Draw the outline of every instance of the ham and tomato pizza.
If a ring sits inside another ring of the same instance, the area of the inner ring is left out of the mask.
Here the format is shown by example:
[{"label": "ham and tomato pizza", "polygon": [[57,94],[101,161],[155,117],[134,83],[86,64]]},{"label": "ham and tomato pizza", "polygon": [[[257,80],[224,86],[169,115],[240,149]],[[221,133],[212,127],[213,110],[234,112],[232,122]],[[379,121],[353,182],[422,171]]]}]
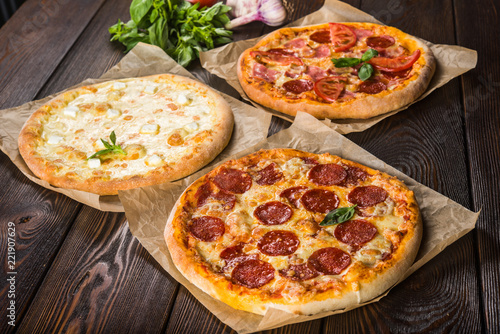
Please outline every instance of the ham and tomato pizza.
[{"label": "ham and tomato pizza", "polygon": [[435,69],[435,59],[429,47],[421,40],[392,27],[369,23],[351,22],[347,23],[332,23],[303,27],[284,28],[267,35],[253,47],[243,52],[239,59],[237,68],[240,84],[249,98],[260,104],[286,114],[295,116],[298,111],[308,112],[318,118],[343,119],[351,118],[364,119],[383,114],[407,105],[419,97],[427,88]]},{"label": "ham and tomato pizza", "polygon": [[418,207],[413,194],[401,181],[384,173],[329,154],[316,154],[290,149],[274,149],[259,151],[236,160],[231,160],[219,166],[190,185],[178,200],[170,215],[165,230],[165,239],[175,265],[189,281],[213,297],[237,309],[264,315],[268,308],[275,308],[298,314],[313,314],[324,311],[344,308],[373,299],[395,284],[414,261],[421,240],[422,226]]}]

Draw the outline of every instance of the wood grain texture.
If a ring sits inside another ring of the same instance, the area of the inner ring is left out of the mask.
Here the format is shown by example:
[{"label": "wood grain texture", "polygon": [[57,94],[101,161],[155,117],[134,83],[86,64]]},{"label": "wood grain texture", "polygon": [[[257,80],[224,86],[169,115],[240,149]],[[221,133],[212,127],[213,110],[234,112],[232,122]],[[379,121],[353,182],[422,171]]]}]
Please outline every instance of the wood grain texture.
[{"label": "wood grain texture", "polygon": [[116,23],[119,17],[122,21],[128,21],[130,17],[129,11],[130,3],[126,1],[116,0],[109,0],[104,3],[102,7],[93,18],[56,69],[50,79],[37,96],[38,99],[50,95],[79,83],[88,78],[98,78],[110,68],[120,61],[124,54],[125,49],[122,44],[109,42],[110,36],[108,28]]},{"label": "wood grain texture", "polygon": [[[451,330],[475,333],[481,326],[480,298],[477,288],[477,278],[473,269],[476,265],[473,248],[473,235],[469,234],[455,243],[452,248],[446,250],[433,261],[403,282],[379,302],[341,316],[326,319],[327,328],[334,328],[340,332],[445,332]],[[464,149],[463,109],[460,103],[460,87],[456,79],[409,108],[363,132],[346,136],[379,158],[413,178],[466,206],[471,207],[468,174],[467,153]],[[393,6],[383,1],[361,1],[361,9],[390,25],[395,26],[413,35],[429,39],[433,42],[455,44],[453,26],[452,1],[392,1]],[[349,325],[339,329],[346,320]],[[442,310],[437,311],[437,304]]]},{"label": "wood grain texture", "polygon": [[19,328],[20,333],[61,332],[112,332],[116,333],[129,332],[158,332],[163,328],[163,322],[170,310],[170,306],[178,283],[168,276],[131,234],[126,223],[124,213],[104,213],[85,206],[80,213],[53,263],[45,280]]},{"label": "wood grain texture", "polygon": [[[82,1],[77,4],[71,5],[64,1],[36,1],[30,0],[24,4],[0,31],[2,37],[0,44],[0,108],[6,108],[21,104],[34,98],[70,47],[101,5],[102,1]],[[23,317],[28,306],[62,242],[81,205],[64,196],[46,190],[28,181],[14,166],[2,152],[0,156],[0,172],[3,188],[1,199],[2,230],[0,235],[1,241],[6,241],[6,230],[3,224],[12,221],[16,223],[16,240],[17,272],[16,311],[17,323]],[[9,301],[5,296],[6,286],[3,280],[0,294],[2,319],[5,319],[6,306]],[[0,332],[13,331],[15,327],[7,327],[6,321],[0,323]],[[2,247],[0,254],[5,255],[6,249]],[[8,177],[8,181],[3,178]]]},{"label": "wood grain texture", "polygon": [[[500,64],[498,60],[500,49],[498,38],[500,31],[500,25],[498,13],[500,9],[499,1],[460,1],[455,1],[455,9],[458,43],[463,46],[478,50],[478,64],[476,70],[470,72],[463,76],[462,84],[464,93],[463,100],[465,111],[465,126],[467,137],[467,145],[470,157],[471,183],[474,210],[481,210],[481,215],[477,224],[477,245],[479,266],[481,294],[483,302],[484,319],[486,332],[491,333],[500,333],[500,261],[500,231],[499,227],[500,207],[499,203],[500,195],[500,101],[498,97],[500,93]],[[481,18],[480,22],[473,18]]]},{"label": "wood grain texture", "polygon": [[28,0],[1,29],[0,34],[3,38],[0,41],[0,83],[0,108],[7,108],[22,104],[33,99],[41,87],[45,83],[66,53],[84,29],[104,1],[105,0],[84,0],[75,2],[64,0],[48,0],[44,1]]},{"label": "wood grain texture", "polygon": [[205,333],[236,334],[236,332],[220,321],[207,309],[185,288],[181,286],[177,295],[174,306],[168,320],[168,324],[164,333],[172,334]]},{"label": "wood grain texture", "polygon": [[[3,186],[0,196],[0,244],[0,257],[2,261],[2,272],[17,272],[15,280],[16,324],[22,319],[30,303],[60,247],[69,228],[82,205],[66,197],[45,189],[27,180],[12,164],[4,154],[0,153],[5,158],[0,161],[0,181]],[[15,327],[9,326],[6,320],[7,308],[11,298],[8,298],[9,286],[6,282],[3,273],[0,285],[0,314],[1,318],[0,333],[9,333],[14,331]],[[15,225],[15,271],[7,267],[8,233],[7,224],[12,221]]]}]

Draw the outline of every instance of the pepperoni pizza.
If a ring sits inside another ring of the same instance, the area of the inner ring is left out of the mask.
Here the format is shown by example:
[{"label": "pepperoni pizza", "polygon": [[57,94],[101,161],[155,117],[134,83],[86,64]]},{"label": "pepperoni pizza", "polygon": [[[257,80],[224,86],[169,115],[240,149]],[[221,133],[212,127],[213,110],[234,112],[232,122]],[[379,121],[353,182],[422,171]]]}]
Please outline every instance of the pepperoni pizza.
[{"label": "pepperoni pizza", "polygon": [[425,91],[435,70],[435,59],[429,47],[419,39],[392,27],[368,23],[351,22],[347,23],[332,23],[303,27],[284,28],[271,33],[241,55],[237,67],[239,81],[249,98],[265,106],[289,115],[295,116],[298,111],[307,112],[320,119],[327,118],[333,119],[352,118],[365,119],[392,111],[411,103]]},{"label": "pepperoni pizza", "polygon": [[412,192],[400,181],[384,173],[329,154],[314,154],[291,149],[260,150],[237,160],[231,160],[219,166],[190,185],[178,200],[168,220],[165,231],[165,239],[175,265],[188,280],[205,292],[237,309],[263,314],[271,307],[299,314],[313,314],[324,311],[344,308],[373,299],[385,291],[399,280],[414,260],[421,240],[422,228],[418,207]]}]

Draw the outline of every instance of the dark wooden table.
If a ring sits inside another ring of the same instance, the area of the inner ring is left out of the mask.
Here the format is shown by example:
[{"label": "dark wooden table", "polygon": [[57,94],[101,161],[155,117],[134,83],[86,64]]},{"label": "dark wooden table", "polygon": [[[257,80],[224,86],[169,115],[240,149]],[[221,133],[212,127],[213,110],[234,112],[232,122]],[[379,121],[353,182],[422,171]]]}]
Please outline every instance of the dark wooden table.
[{"label": "dark wooden table", "polygon": [[[409,109],[385,120],[363,132],[346,136],[378,157],[411,177],[475,211],[482,210],[476,229],[456,242],[394,289],[381,301],[343,314],[272,330],[277,333],[338,333],[383,332],[400,333],[419,332],[500,333],[500,104],[499,19],[500,1],[460,0],[349,0],[348,2],[388,24],[435,43],[456,44],[477,50],[479,55],[478,68],[452,81]],[[0,257],[2,261],[0,284],[0,333],[91,332],[122,333],[166,332],[171,333],[228,333],[234,331],[219,321],[158,265],[131,234],[124,214],[101,212],[36,185],[23,176],[6,155],[0,152]],[[98,77],[123,58],[123,47],[110,43],[107,28],[119,19],[128,19],[129,0],[28,0],[0,30],[0,110],[50,95],[91,77]],[[16,279],[15,284],[16,327],[8,325],[7,310],[10,304],[7,257],[9,225],[15,228]],[[285,0],[290,20],[295,20],[322,7],[322,0]],[[196,63],[187,68],[200,79],[221,91],[237,97],[237,93],[222,80],[209,74]],[[259,36],[273,29],[260,23],[253,23],[235,30],[235,40]],[[288,126],[288,122],[274,118],[269,134]]]}]

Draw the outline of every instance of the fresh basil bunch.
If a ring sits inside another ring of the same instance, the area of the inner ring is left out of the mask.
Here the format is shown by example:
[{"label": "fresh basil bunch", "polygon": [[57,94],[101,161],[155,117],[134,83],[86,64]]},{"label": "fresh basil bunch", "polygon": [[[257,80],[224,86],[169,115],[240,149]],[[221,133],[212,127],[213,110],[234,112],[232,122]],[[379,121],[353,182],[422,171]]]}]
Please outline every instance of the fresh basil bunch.
[{"label": "fresh basil bunch", "polygon": [[126,53],[138,43],[142,42],[158,46],[181,65],[185,67],[199,57],[199,52],[209,50],[219,45],[231,42],[232,31],[226,30],[223,26],[230,21],[226,14],[231,8],[219,2],[210,7],[199,8],[199,2],[193,5],[183,0],[133,0],[130,7],[131,20],[126,23],[119,21],[108,29],[111,34],[111,41],[118,41],[126,46]]}]

